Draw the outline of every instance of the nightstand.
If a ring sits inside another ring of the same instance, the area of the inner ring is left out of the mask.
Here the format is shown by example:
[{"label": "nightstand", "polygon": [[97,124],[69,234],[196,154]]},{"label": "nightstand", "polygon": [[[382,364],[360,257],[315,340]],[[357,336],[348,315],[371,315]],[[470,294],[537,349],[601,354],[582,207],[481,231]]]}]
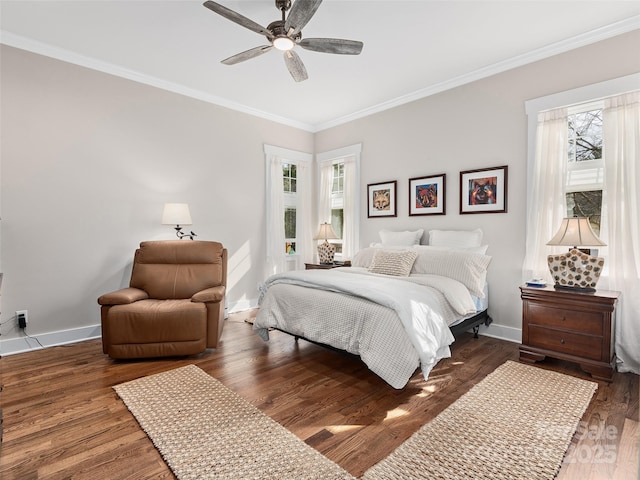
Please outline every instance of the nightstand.
[{"label": "nightstand", "polygon": [[305,269],[307,270],[318,269],[331,269],[341,267],[346,267],[350,266],[350,263],[346,264],[335,264],[337,263],[329,264],[328,264],[305,263]]},{"label": "nightstand", "polygon": [[534,287],[520,286],[523,305],[522,330],[522,344],[520,348],[520,360],[529,363],[544,360],[546,356],[578,363],[582,369],[597,379],[611,381],[615,370],[614,332],[615,328],[615,307],[621,292],[601,290],[591,293],[583,293],[564,290],[557,290],[552,286]]}]

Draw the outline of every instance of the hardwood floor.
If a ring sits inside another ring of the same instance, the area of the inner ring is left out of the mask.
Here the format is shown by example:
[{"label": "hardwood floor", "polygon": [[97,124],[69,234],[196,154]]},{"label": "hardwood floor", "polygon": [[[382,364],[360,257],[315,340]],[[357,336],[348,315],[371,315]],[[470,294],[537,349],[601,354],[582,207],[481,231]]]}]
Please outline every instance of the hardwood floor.
[{"label": "hardwood floor", "polygon": [[[227,322],[220,347],[196,357],[142,361],[113,361],[102,353],[100,340],[96,340],[4,357],[0,361],[4,390],[0,396],[4,415],[4,438],[0,455],[0,478],[5,479],[152,479],[175,478],[156,450],[112,389],[118,383],[189,364],[197,365],[235,391],[325,455],[356,476],[389,454],[421,426],[430,420],[506,360],[518,360],[518,345],[487,337],[474,338],[467,333],[452,345],[452,358],[440,361],[426,383],[417,372],[404,390],[395,390],[369,371],[359,359],[320,347],[279,332],[273,332],[268,343],[261,340],[244,321],[252,312],[231,315]],[[638,479],[638,375],[616,373],[613,384],[600,382],[597,393],[584,416],[559,475],[558,479]],[[590,377],[572,364],[550,359],[538,366],[585,378]]]}]

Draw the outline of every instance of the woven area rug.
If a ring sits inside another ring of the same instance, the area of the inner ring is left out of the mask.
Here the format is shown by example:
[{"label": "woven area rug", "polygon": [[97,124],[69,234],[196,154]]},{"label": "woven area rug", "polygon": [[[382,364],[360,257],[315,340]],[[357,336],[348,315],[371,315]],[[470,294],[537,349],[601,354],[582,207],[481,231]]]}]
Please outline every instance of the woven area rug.
[{"label": "woven area rug", "polygon": [[113,387],[157,448],[178,479],[298,480],[305,479],[323,480],[354,479],[351,475],[245,400],[196,366],[191,365],[145,377]]},{"label": "woven area rug", "polygon": [[[387,457],[364,473],[362,480],[424,480],[428,479],[549,480],[556,476],[577,425],[597,388],[596,383],[509,361],[494,371],[417,432]],[[196,366],[190,365],[118,385],[114,387],[179,480],[195,479],[326,480],[354,478],[339,466],[322,455],[272,419]]]},{"label": "woven area rug", "polygon": [[363,480],[420,480],[425,479],[550,480],[556,476],[580,420],[597,388],[596,383],[514,362],[507,361],[437,416],[434,420],[424,426],[386,458],[365,472]]}]

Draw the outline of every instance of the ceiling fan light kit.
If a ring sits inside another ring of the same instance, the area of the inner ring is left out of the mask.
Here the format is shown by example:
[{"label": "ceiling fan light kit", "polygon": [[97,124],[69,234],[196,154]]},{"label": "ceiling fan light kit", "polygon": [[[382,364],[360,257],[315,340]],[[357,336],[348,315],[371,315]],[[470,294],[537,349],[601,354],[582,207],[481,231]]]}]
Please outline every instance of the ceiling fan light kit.
[{"label": "ceiling fan light kit", "polygon": [[[283,51],[285,63],[291,75],[296,82],[306,80],[308,76],[303,62],[293,49],[297,45],[305,49],[317,52],[347,55],[358,55],[362,51],[363,43],[359,41],[329,38],[312,38],[302,39],[302,29],[307,24],[322,2],[322,0],[297,0],[292,4],[291,0],[275,0],[276,7],[282,12],[282,19],[274,21],[265,28],[244,16],[217,3],[210,0],[203,3],[205,7],[222,16],[246,28],[266,37],[270,44],[253,48],[224,59],[221,63],[228,65],[233,65],[256,57],[269,51],[274,47],[278,50]],[[286,11],[291,9],[287,17]]]},{"label": "ceiling fan light kit", "polygon": [[272,42],[274,47],[279,50],[284,51],[290,50],[294,48],[295,44],[289,37],[285,36],[281,36],[274,38],[273,42]]}]

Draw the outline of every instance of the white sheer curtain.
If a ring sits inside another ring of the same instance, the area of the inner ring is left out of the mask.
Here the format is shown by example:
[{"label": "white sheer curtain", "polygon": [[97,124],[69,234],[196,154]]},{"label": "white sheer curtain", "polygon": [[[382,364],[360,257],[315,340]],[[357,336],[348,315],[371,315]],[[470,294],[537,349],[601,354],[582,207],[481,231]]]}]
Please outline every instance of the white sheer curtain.
[{"label": "white sheer curtain", "polygon": [[325,223],[323,222],[331,223],[331,198],[333,174],[333,165],[332,161],[323,161],[320,165],[320,190],[318,202],[318,223]]},{"label": "white sheer curtain", "polygon": [[351,260],[359,248],[359,235],[360,203],[359,185],[360,181],[360,159],[362,144],[355,144],[349,146],[318,154],[319,174],[320,179],[318,205],[318,219],[319,223],[331,221],[331,209],[332,201],[331,197],[333,174],[333,163],[339,161],[344,163],[343,192],[343,233],[342,260]]},{"label": "white sheer curtain", "polygon": [[297,194],[298,198],[296,230],[296,238],[297,268],[302,269],[304,263],[312,263],[315,250],[313,240],[312,197],[312,174],[311,162],[302,161],[297,164]]},{"label": "white sheer curtain", "polygon": [[267,204],[266,233],[267,255],[267,267],[266,276],[285,271],[285,261],[286,257],[285,246],[284,211],[284,193],[283,181],[282,160],[280,156],[273,154],[268,154],[267,159],[268,170],[267,181],[267,193],[268,199]]},{"label": "white sheer curtain", "polygon": [[567,212],[564,189],[567,167],[567,147],[568,141],[567,108],[562,108],[539,113],[538,118],[535,155],[528,199],[526,225],[526,250],[523,268],[523,282],[535,278],[545,278],[550,284],[552,282],[547,263],[547,256],[553,252],[552,248],[546,245],[556,232]]},{"label": "white sheer curtain", "polygon": [[638,191],[640,187],[640,91],[605,99],[603,114],[604,133],[605,183],[601,235],[602,240],[607,243],[605,265],[598,287],[622,292],[616,311],[616,350],[619,371],[640,374],[640,195]]},{"label": "white sheer curtain", "polygon": [[359,192],[358,185],[359,183],[358,160],[356,156],[351,156],[344,159],[344,184],[343,197],[344,205],[343,246],[342,248],[343,260],[352,259],[359,248]]}]

